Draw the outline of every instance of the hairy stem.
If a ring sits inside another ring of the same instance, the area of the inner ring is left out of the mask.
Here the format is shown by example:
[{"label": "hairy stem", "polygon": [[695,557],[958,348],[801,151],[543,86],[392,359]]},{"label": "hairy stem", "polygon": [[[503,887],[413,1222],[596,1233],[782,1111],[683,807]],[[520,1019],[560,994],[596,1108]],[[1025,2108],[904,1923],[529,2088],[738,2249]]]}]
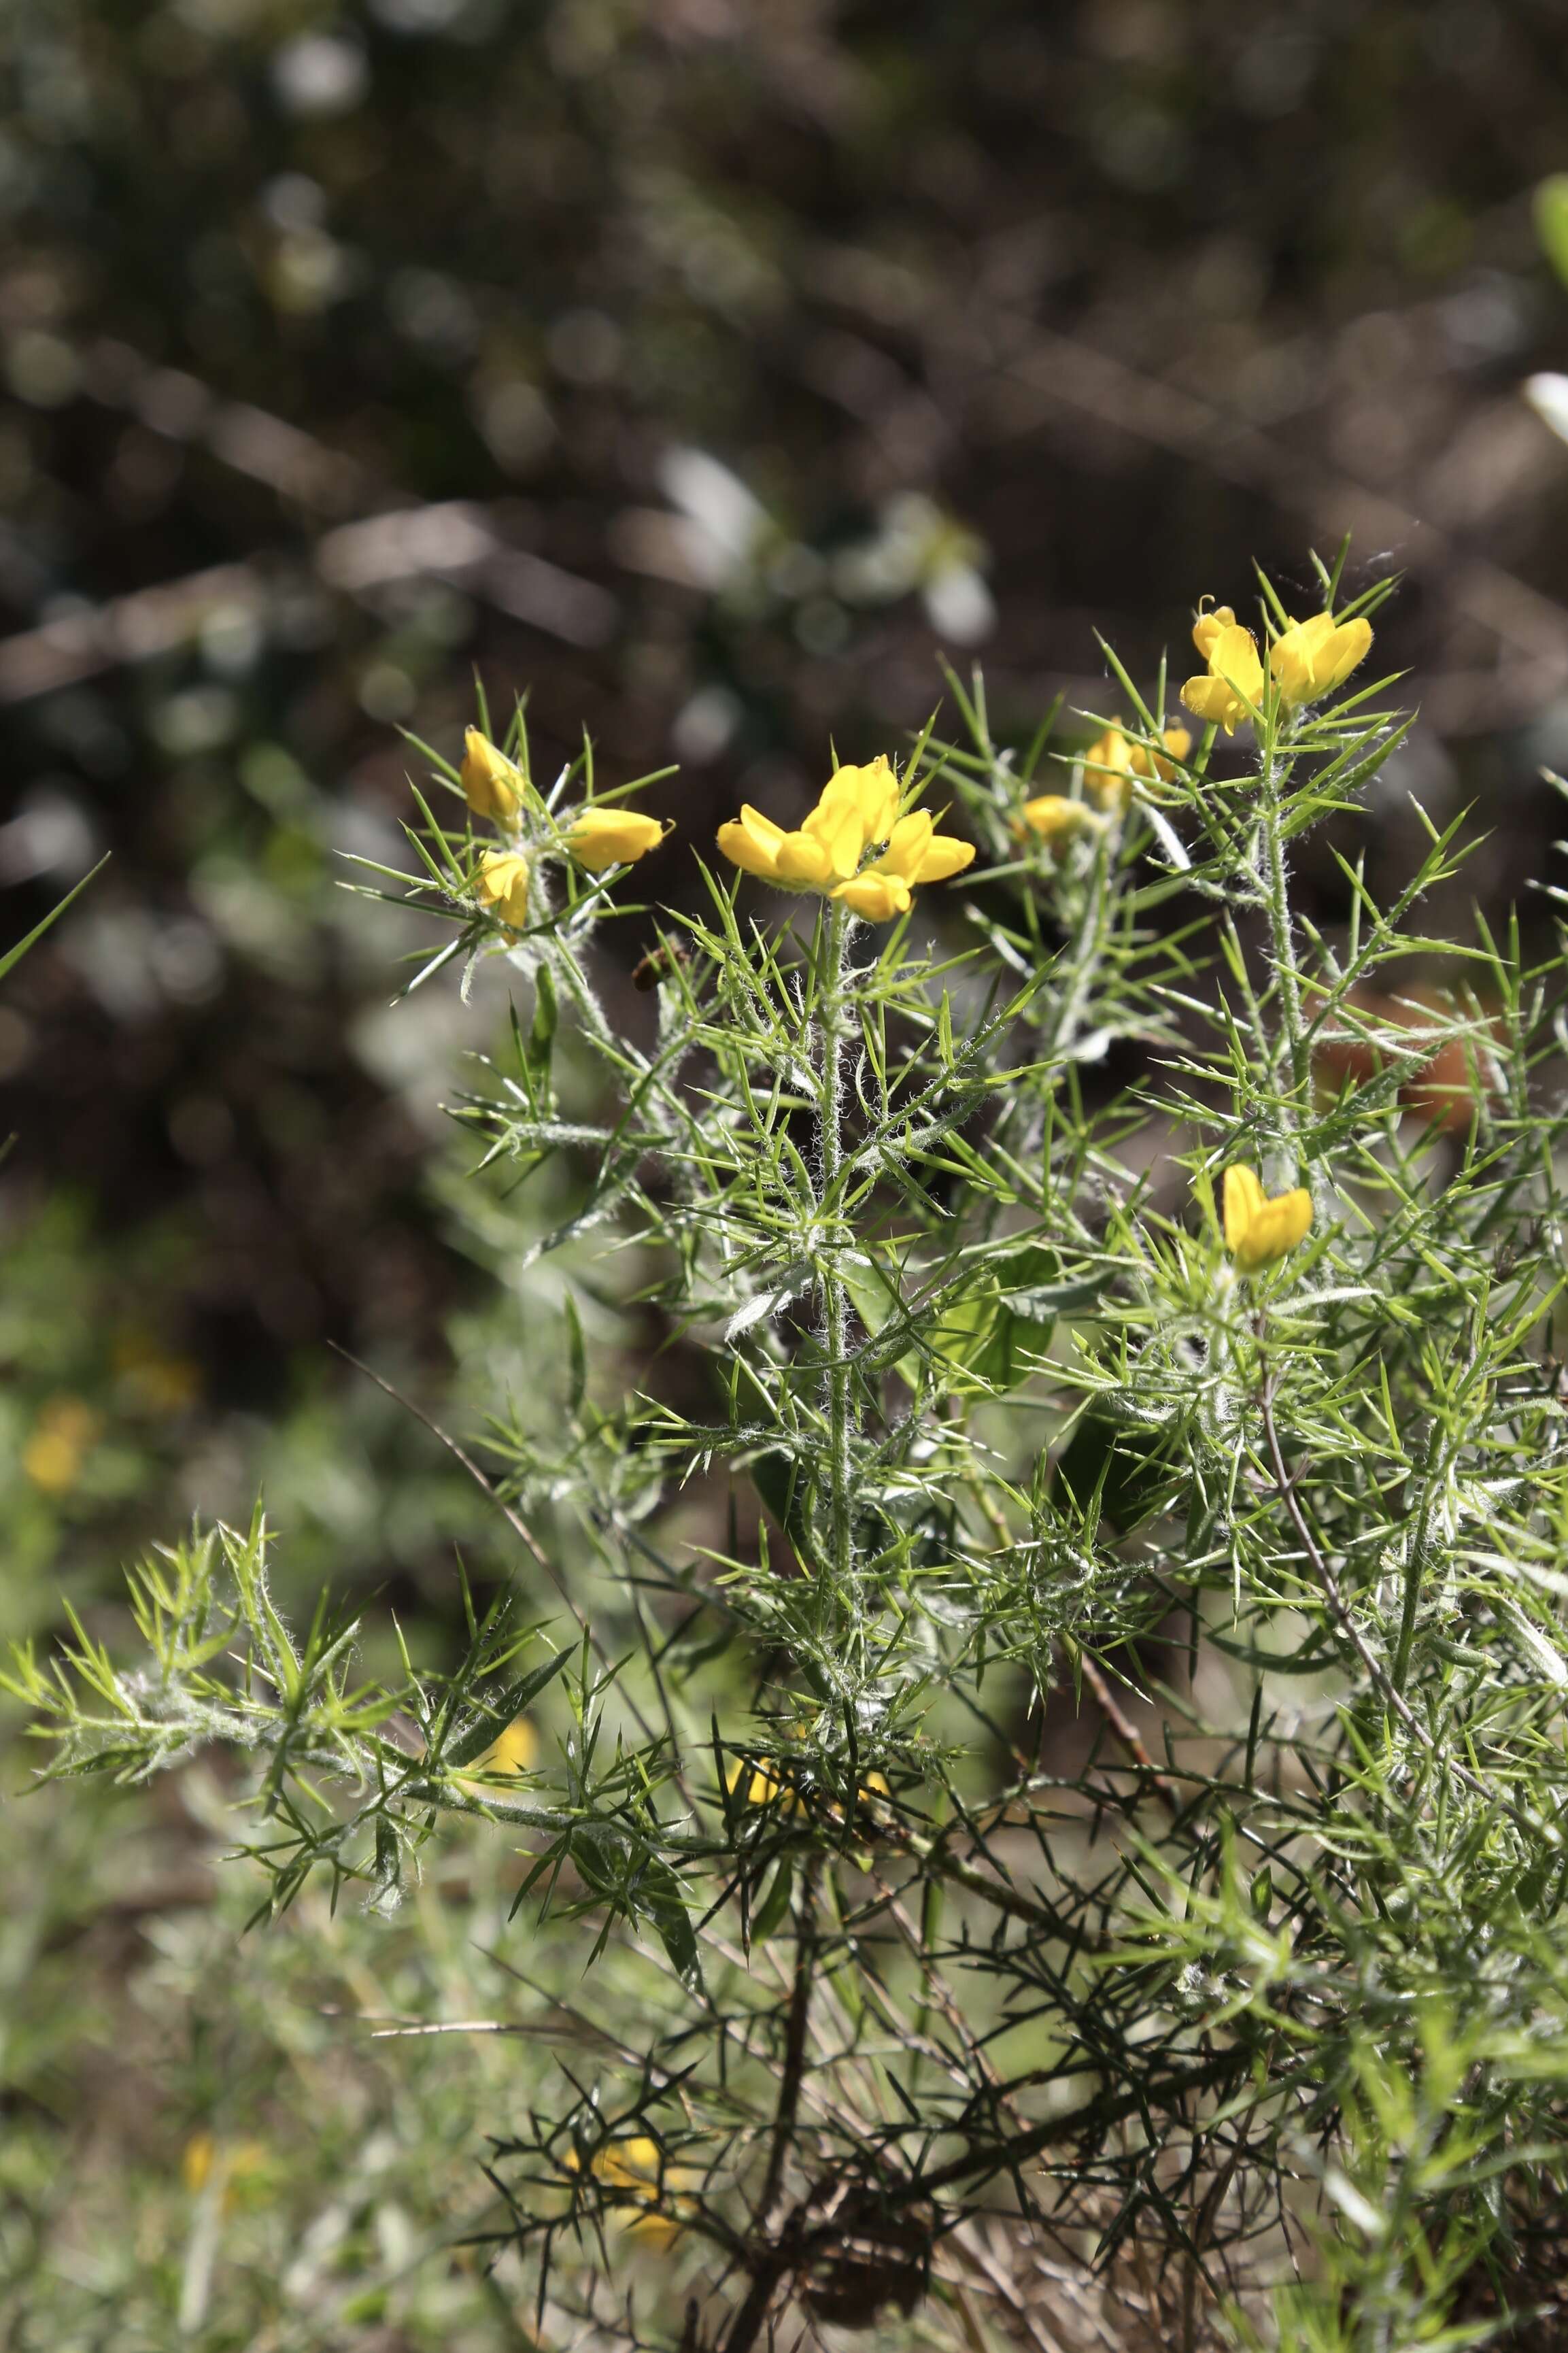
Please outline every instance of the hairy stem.
[{"label": "hairy stem", "polygon": [[1290,1065],[1290,1087],[1279,1114],[1286,1140],[1295,1143],[1301,1107],[1310,1101],[1310,1054],[1306,1040],[1285,854],[1282,798],[1285,777],[1281,776],[1274,727],[1265,730],[1261,774],[1266,903],[1270,942],[1270,959],[1279,992],[1282,1037]]},{"label": "hairy stem", "polygon": [[[821,1338],[826,1366],[826,1407],[828,1423],[829,1557],[818,1585],[818,1626],[829,1591],[845,1596],[852,1571],[850,1373],[847,1354],[847,1301],[836,1240],[824,1234]],[[836,1197],[843,1168],[843,1064],[847,1039],[848,913],[840,902],[829,902],[818,933],[818,987],[820,1046],[817,1113],[820,1199],[825,1223],[837,1219]]]}]

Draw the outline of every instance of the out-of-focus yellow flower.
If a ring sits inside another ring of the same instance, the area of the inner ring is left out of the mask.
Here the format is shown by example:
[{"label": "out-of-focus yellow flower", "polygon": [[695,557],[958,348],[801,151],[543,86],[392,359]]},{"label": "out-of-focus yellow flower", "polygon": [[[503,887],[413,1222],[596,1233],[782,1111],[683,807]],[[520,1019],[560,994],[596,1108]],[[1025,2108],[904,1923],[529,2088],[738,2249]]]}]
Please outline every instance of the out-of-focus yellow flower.
[{"label": "out-of-focus yellow flower", "polygon": [[1310,1191],[1300,1187],[1274,1198],[1266,1196],[1256,1172],[1240,1165],[1226,1170],[1224,1181],[1225,1240],[1241,1271],[1253,1274],[1276,1262],[1301,1241],[1312,1224],[1312,1202]]},{"label": "out-of-focus yellow flower", "polygon": [[1152,752],[1145,745],[1135,745],[1132,750],[1132,765],[1135,773],[1143,776],[1152,775],[1162,781],[1169,782],[1173,776],[1175,765],[1184,761],[1191,751],[1193,739],[1190,731],[1184,727],[1176,726],[1164,729],[1161,738],[1166,756]]},{"label": "out-of-focus yellow flower", "polygon": [[1183,727],[1164,729],[1161,739],[1169,758],[1141,744],[1132,744],[1120,727],[1110,727],[1090,745],[1084,756],[1084,788],[1103,810],[1123,810],[1131,801],[1134,777],[1155,778],[1168,782],[1173,774],[1173,763],[1184,760],[1192,746],[1191,732]]},{"label": "out-of-focus yellow flower", "polygon": [[1084,754],[1083,789],[1101,808],[1124,808],[1131,795],[1133,768],[1132,749],[1120,727],[1108,727]]},{"label": "out-of-focus yellow flower", "polygon": [[1207,642],[1208,673],[1187,680],[1180,696],[1186,708],[1206,723],[1221,724],[1227,735],[1250,716],[1261,701],[1264,688],[1264,671],[1253,633],[1231,621],[1220,625],[1229,608],[1201,617],[1193,633],[1202,648]]},{"label": "out-of-focus yellow flower", "polygon": [[950,879],[969,867],[975,854],[973,845],[936,832],[933,819],[924,810],[916,810],[894,822],[883,854],[862,873],[837,886],[831,894],[869,922],[884,922],[909,910],[914,887]]},{"label": "out-of-focus yellow flower", "polygon": [[532,1768],[538,1755],[538,1736],[526,1716],[519,1716],[500,1734],[495,1741],[466,1769],[461,1778],[478,1783],[482,1795],[484,1782],[522,1776]]},{"label": "out-of-focus yellow flower", "polygon": [[763,1758],[751,1763],[742,1757],[731,1764],[726,1775],[726,1787],[731,1794],[741,1793],[746,1804],[760,1808],[778,1802],[785,1814],[796,1812],[801,1805],[800,1793],[795,1787],[778,1777],[771,1758]]},{"label": "out-of-focus yellow flower", "polygon": [[[697,2184],[691,2169],[679,2167],[662,2168],[659,2147],[650,2137],[638,2136],[621,2143],[600,2147],[589,2168],[595,2177],[616,2190],[630,2193],[630,2209],[622,2205],[620,2211],[629,2233],[667,2254],[683,2235],[686,2225],[678,2216],[683,2201],[689,2207],[689,2192]],[[576,2174],[582,2168],[574,2151],[569,2151],[563,2161],[566,2171]]]},{"label": "out-of-focus yellow flower", "polygon": [[192,2136],[182,2153],[181,2172],[184,2185],[192,2195],[199,2195],[217,2171],[226,2186],[226,2203],[229,2194],[227,2186],[257,2173],[268,2164],[270,2154],[265,2143],[252,2138],[233,2143],[221,2142],[205,2128]]},{"label": "out-of-focus yellow flower", "polygon": [[1301,623],[1291,621],[1271,648],[1270,666],[1283,701],[1295,706],[1329,693],[1341,684],[1368,654],[1373,636],[1368,620],[1359,617],[1337,625],[1330,612],[1322,612]]},{"label": "out-of-focus yellow flower", "polygon": [[21,1468],[32,1483],[47,1493],[58,1495],[67,1493],[76,1483],[86,1456],[101,1430],[101,1417],[80,1398],[62,1395],[47,1402],[40,1411],[21,1451]]},{"label": "out-of-focus yellow flower", "polygon": [[492,910],[510,929],[521,929],[527,925],[530,864],[528,857],[521,852],[486,852],[475,880],[475,892],[481,904]]},{"label": "out-of-focus yellow flower", "polygon": [[121,1392],[132,1409],[159,1416],[173,1416],[185,1409],[198,1398],[201,1389],[201,1369],[192,1359],[167,1354],[150,1335],[133,1328],[121,1332],[114,1342],[113,1361]]},{"label": "out-of-focus yellow flower", "polygon": [[632,864],[662,843],[665,828],[657,819],[621,807],[593,807],[582,808],[566,834],[566,846],[577,862],[595,873],[617,863]]},{"label": "out-of-focus yellow flower", "polygon": [[1019,813],[1019,829],[1026,828],[1047,842],[1054,841],[1083,830],[1100,829],[1102,820],[1083,802],[1062,795],[1049,794],[1034,797],[1024,804]]},{"label": "out-of-focus yellow flower", "polygon": [[459,776],[469,809],[477,816],[511,825],[524,798],[524,783],[520,770],[477,727],[470,726],[465,732],[465,754]]}]

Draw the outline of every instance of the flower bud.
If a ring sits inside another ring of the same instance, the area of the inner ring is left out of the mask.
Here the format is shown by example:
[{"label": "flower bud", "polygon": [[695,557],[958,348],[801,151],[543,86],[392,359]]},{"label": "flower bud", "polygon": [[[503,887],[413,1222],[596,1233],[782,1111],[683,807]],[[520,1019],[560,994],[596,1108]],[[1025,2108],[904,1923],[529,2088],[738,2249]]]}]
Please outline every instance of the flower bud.
[{"label": "flower bud", "polygon": [[465,733],[465,755],[459,776],[468,807],[472,814],[508,825],[513,823],[523,798],[524,786],[521,772],[478,728],[469,726]]}]

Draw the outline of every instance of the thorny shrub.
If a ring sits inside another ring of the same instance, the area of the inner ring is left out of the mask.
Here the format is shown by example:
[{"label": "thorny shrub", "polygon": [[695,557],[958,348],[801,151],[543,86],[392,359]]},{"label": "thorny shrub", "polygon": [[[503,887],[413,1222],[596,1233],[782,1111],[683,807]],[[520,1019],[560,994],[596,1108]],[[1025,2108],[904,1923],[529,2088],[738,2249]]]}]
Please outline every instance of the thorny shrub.
[{"label": "thorny shrub", "polygon": [[141,1778],[219,1742],[249,1758],[247,1850],[276,1911],[315,1873],[390,1906],[447,1815],[481,1814],[523,1842],[531,1951],[584,1920],[614,1991],[540,1994],[542,2098],[530,2116],[488,2119],[504,2253],[540,2341],[742,2352],[881,2324],[886,2344],[1278,2342],[1320,2351],[1550,2337],[1563,2285],[1568,1479],[1557,1324],[1565,1241],[1564,941],[1526,970],[1517,928],[1458,950],[1412,928],[1422,898],[1462,863],[1456,819],[1387,908],[1343,858],[1346,915],[1331,934],[1291,913],[1291,844],[1357,807],[1406,731],[1368,660],[1384,583],[1343,598],[1340,558],[1299,623],[1264,581],[1253,628],[1203,608],[1184,717],[1109,660],[1124,703],[1079,750],[1053,714],[1026,745],[997,746],[978,679],[904,763],[839,766],[799,827],[748,807],[721,832],[701,918],[667,917],[637,980],[658,1010],[640,1043],[605,1012],[591,950],[663,838],[584,757],[547,790],[531,776],[524,716],[472,729],[460,767],[431,753],[411,875],[375,883],[454,928],[417,976],[500,955],[520,984],[510,1044],[456,1109],[488,1169],[540,1200],[522,1287],[543,1370],[466,1451],[520,1546],[519,1592],[489,1609],[456,1674],[356,1682],[353,1623],[289,1630],[268,1598],[266,1523],[195,1534],[136,1572],[140,1667],[87,1639],[12,1672],[63,1772]]}]

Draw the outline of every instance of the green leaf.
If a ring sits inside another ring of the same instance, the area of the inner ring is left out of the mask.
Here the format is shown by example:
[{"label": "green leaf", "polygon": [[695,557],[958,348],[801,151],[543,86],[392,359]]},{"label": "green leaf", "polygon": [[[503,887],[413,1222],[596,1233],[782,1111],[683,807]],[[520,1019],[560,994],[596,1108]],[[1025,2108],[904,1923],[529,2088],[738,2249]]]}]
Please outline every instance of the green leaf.
[{"label": "green leaf", "polygon": [[1032,1243],[990,1254],[987,1261],[1002,1294],[1015,1313],[1048,1324],[1058,1314],[1076,1313],[1097,1304],[1112,1281],[1114,1270],[1107,1265],[1066,1274],[1060,1253],[1048,1245]]},{"label": "green leaf", "polygon": [[548,1108],[552,1100],[550,1081],[553,1045],[558,1024],[558,1007],[554,987],[548,965],[541,963],[537,974],[534,1015],[528,1038],[523,1045],[523,1061],[530,1094],[535,1108]]},{"label": "green leaf", "polygon": [[107,853],[26,935],[0,955],[0,980],[4,979],[28,951],[46,933],[109,861]]},{"label": "green leaf", "polygon": [[582,1406],[586,1388],[587,1370],[585,1345],[580,1317],[574,1299],[568,1292],[563,1303],[568,1335],[570,1369],[569,1377],[569,1413],[574,1417]]},{"label": "green leaf", "polygon": [[1004,1391],[1016,1387],[1030,1377],[1051,1337],[1052,1321],[1016,1312],[1000,1297],[996,1278],[987,1275],[977,1287],[947,1309],[926,1336],[926,1346],[949,1371],[948,1388],[955,1394]]},{"label": "green leaf", "polygon": [[504,1691],[493,1703],[486,1704],[476,1720],[446,1748],[441,1762],[448,1768],[458,1768],[476,1760],[537,1697],[569,1662],[574,1653],[565,1650],[554,1654],[519,1683]]},{"label": "green leaf", "polygon": [[1102,1408],[1087,1408],[1056,1464],[1055,1478],[1083,1509],[1098,1495],[1100,1512],[1124,1535],[1143,1525],[1172,1503],[1179,1480],[1168,1457],[1169,1440],[1165,1434],[1128,1425]]},{"label": "green leaf", "polygon": [[756,1457],[749,1466],[756,1493],[802,1561],[809,1567],[816,1567],[816,1553],[808,1516],[808,1483],[794,1458],[775,1451]]},{"label": "green leaf", "polygon": [[781,1861],[752,1920],[751,1936],[753,1942],[763,1941],[776,1932],[788,1915],[794,1885],[794,1859],[787,1856]]},{"label": "green leaf", "polygon": [[680,1892],[680,1883],[675,1873],[662,1862],[651,1859],[640,1873],[637,1891],[637,1908],[649,1917],[669,1958],[684,1983],[694,1989],[701,1985],[700,1957],[695,1930]]}]

